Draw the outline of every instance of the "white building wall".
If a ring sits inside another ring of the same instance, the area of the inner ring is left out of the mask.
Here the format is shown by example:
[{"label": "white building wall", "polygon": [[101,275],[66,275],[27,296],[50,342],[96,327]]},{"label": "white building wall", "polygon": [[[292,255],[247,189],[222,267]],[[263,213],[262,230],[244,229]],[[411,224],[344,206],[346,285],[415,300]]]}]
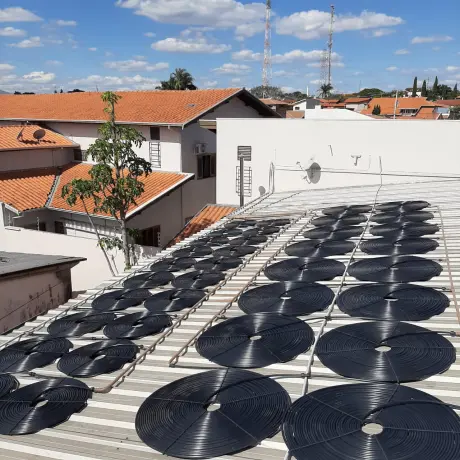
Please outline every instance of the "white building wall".
[{"label": "white building wall", "polygon": [[56,166],[61,166],[74,160],[74,149],[62,148],[56,149],[26,149],[19,151],[6,151],[0,152],[0,171],[8,171],[40,168]]},{"label": "white building wall", "polygon": [[[460,144],[458,137],[460,121],[446,121],[412,120],[408,122],[397,120],[376,120],[372,123],[352,120],[348,121],[264,119],[242,120],[219,119],[217,123],[217,203],[239,204],[239,199],[235,190],[235,176],[233,172],[238,163],[235,153],[238,145],[252,145],[252,161],[246,164],[253,170],[252,191],[252,200],[259,195],[259,190],[269,190],[269,174],[271,162],[276,165],[275,191],[284,191],[379,183],[380,157],[386,182],[396,182],[416,180],[413,176],[425,177],[429,175],[460,175]],[[314,184],[299,167],[298,162],[305,167],[316,161],[321,167],[322,171],[318,181]],[[360,156],[356,165],[354,156]],[[330,168],[335,172],[326,172]]]},{"label": "white building wall", "polygon": [[[154,168],[168,171],[180,171],[181,159],[181,132],[179,128],[171,127],[160,127],[161,156],[161,168]],[[71,123],[53,122],[46,124],[52,129],[64,135],[80,145],[82,150],[87,150],[94,142],[98,137],[98,129],[101,125],[100,124],[80,123]],[[133,125],[146,139],[140,148],[134,148],[135,153],[149,162],[150,126],[140,125]]]},{"label": "white building wall", "polygon": [[[182,171],[195,174],[195,179],[189,182],[184,186],[183,197],[184,214],[183,219],[193,216],[207,204],[216,203],[216,178],[197,179],[197,160],[195,152],[195,145],[198,143],[207,143],[207,153],[216,153],[216,134],[206,129],[201,128],[197,122],[186,127],[182,133]],[[247,106],[239,98],[233,98],[229,102],[222,105],[212,112],[200,118],[210,120],[215,120],[221,117],[230,118],[260,118],[259,113],[251,107]],[[233,155],[236,159],[236,149]]]}]

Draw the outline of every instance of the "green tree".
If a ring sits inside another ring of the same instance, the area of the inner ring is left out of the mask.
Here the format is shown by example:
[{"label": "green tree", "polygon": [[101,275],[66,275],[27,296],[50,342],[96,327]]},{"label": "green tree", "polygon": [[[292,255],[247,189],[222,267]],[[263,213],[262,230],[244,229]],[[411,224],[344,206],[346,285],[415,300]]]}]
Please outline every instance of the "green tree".
[{"label": "green tree", "polygon": [[267,98],[280,99],[284,99],[285,96],[282,90],[278,87],[269,86],[267,87],[262,86],[258,86],[250,89],[251,94],[259,98]]},{"label": "green tree", "polygon": [[459,94],[458,90],[458,86],[456,83],[455,85],[452,92],[452,98],[455,99],[457,98]]},{"label": "green tree", "polygon": [[[99,138],[88,149],[87,154],[97,163],[89,170],[90,180],[75,179],[63,186],[62,195],[70,206],[74,206],[78,199],[82,200],[86,210],[85,200],[92,200],[94,205],[94,212],[101,212],[109,214],[116,219],[120,227],[121,237],[105,238],[101,244],[108,248],[117,247],[123,250],[126,269],[131,267],[131,250],[128,237],[130,233],[126,224],[126,216],[131,206],[136,205],[136,200],[144,193],[144,184],[140,177],[149,175],[152,170],[150,163],[140,157],[134,152],[133,147],[140,147],[145,139],[136,129],[130,126],[117,124],[116,119],[115,107],[121,97],[110,91],[102,93],[101,98],[106,104],[104,111],[108,114],[109,120],[99,128]],[[87,212],[89,218],[91,213]]]},{"label": "green tree", "polygon": [[417,97],[418,85],[418,79],[416,76],[414,79],[412,91],[412,97]]},{"label": "green tree", "polygon": [[438,98],[439,94],[439,85],[438,78],[436,75],[435,80],[430,93],[430,97],[432,100],[436,100]]},{"label": "green tree", "polygon": [[449,119],[452,120],[460,120],[460,106],[450,107],[450,112]]},{"label": "green tree", "polygon": [[174,72],[170,74],[169,80],[161,81],[161,85],[155,89],[166,90],[196,90],[197,88],[194,83],[194,79],[190,73],[186,69],[180,68],[176,68]]},{"label": "green tree", "polygon": [[375,105],[372,111],[372,114],[375,115],[380,115],[381,113],[381,109],[380,105],[376,104],[378,105]]},{"label": "green tree", "polygon": [[424,80],[422,85],[421,96],[423,97],[427,97],[428,93],[427,92],[427,85],[426,80]]},{"label": "green tree", "polygon": [[325,98],[326,98],[330,97],[333,89],[333,86],[329,83],[325,83],[321,85],[319,90],[320,96],[320,97]]},{"label": "green tree", "polygon": [[376,88],[365,88],[358,93],[359,96],[364,97],[378,97],[382,96],[385,92],[383,90]]}]

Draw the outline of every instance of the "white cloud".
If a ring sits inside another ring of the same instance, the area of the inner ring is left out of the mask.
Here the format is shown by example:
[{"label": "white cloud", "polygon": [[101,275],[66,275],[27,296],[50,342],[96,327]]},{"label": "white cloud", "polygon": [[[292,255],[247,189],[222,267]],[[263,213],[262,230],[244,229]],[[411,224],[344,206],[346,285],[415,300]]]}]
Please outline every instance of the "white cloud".
[{"label": "white cloud", "polygon": [[27,35],[26,31],[19,29],[18,29],[11,27],[7,27],[3,28],[0,28],[0,36],[9,37],[21,37]]},{"label": "white cloud", "polygon": [[453,41],[453,37],[445,35],[436,35],[432,36],[418,36],[414,37],[411,41],[412,44],[423,44],[427,43],[444,42],[448,42]]},{"label": "white cloud", "polygon": [[150,46],[154,49],[158,51],[189,53],[202,53],[219,54],[231,50],[231,45],[209,43],[206,38],[201,38],[186,39],[172,38],[167,38],[154,43]]},{"label": "white cloud", "polygon": [[[325,52],[321,50],[302,51],[298,49],[287,52],[283,54],[276,54],[272,56],[272,62],[275,64],[281,64],[301,61],[308,62],[317,61],[319,67],[321,58]],[[333,51],[332,56],[332,62],[337,61],[341,58],[339,54]]]},{"label": "white cloud", "polygon": [[410,54],[410,51],[406,49],[399,49],[394,52],[395,55],[406,55]]},{"label": "white cloud", "polygon": [[23,48],[31,48],[40,47],[44,46],[39,36],[34,36],[17,43],[13,43],[8,45],[12,47]]},{"label": "white cloud", "polygon": [[48,65],[55,66],[59,66],[63,64],[61,61],[57,60],[47,60],[46,63]]},{"label": "white cloud", "polygon": [[110,76],[90,75],[88,77],[74,80],[68,83],[72,85],[95,90],[96,85],[101,90],[110,88],[123,89],[153,89],[161,83],[157,80],[137,75],[133,77],[118,77]]},{"label": "white cloud", "polygon": [[125,61],[117,61],[105,62],[104,65],[107,68],[111,69],[115,69],[119,71],[126,72],[135,71],[133,72],[152,71],[163,70],[169,68],[169,64],[165,62],[160,62],[155,64],[151,64],[146,61],[142,60],[127,60]]},{"label": "white cloud", "polygon": [[429,69],[425,69],[424,72],[427,73],[439,72],[439,69],[437,68],[427,68]]},{"label": "white cloud", "polygon": [[54,73],[46,73],[43,71],[35,71],[30,73],[23,76],[23,80],[29,81],[33,83],[48,83],[54,80],[56,76],[55,75]]},{"label": "white cloud", "polygon": [[446,69],[447,72],[453,72],[460,71],[460,67],[458,66],[447,66]]},{"label": "white cloud", "polygon": [[323,84],[323,80],[319,79],[314,79],[316,80],[312,80],[311,79],[310,84],[317,85],[321,85]]},{"label": "white cloud", "polygon": [[236,78],[232,78],[231,81],[232,84],[240,84],[242,81],[242,79],[238,77],[234,77]]},{"label": "white cloud", "polygon": [[352,73],[353,76],[357,76],[362,75],[365,73],[361,71],[356,71]]},{"label": "white cloud", "polygon": [[[332,67],[337,68],[344,68],[345,66],[346,65],[342,62],[338,61],[333,61],[332,63]],[[321,68],[322,65],[321,62],[313,62],[306,65],[309,67],[314,68]]]},{"label": "white cloud", "polygon": [[265,4],[260,2],[244,4],[236,0],[200,0],[199,5],[189,0],[118,0],[116,5],[125,8],[133,9],[137,15],[145,16],[157,22],[172,24],[185,24],[189,26],[202,26],[216,28],[234,28],[238,37],[250,37],[264,30]]},{"label": "white cloud", "polygon": [[58,26],[63,27],[72,27],[77,26],[77,22],[73,20],[57,20],[56,23]]},{"label": "white cloud", "polygon": [[148,33],[144,33],[144,36],[151,38],[155,37],[156,35],[155,33],[151,32],[146,32]]},{"label": "white cloud", "polygon": [[[282,18],[277,21],[276,28],[277,33],[283,35],[292,35],[302,39],[316,39],[321,37],[327,35],[330,25],[330,13],[317,10],[312,10],[308,11],[295,13],[287,17]],[[403,19],[399,17],[394,17],[381,13],[363,11],[359,16],[353,15],[337,15],[335,23],[335,31],[338,32],[363,30],[396,26],[404,23]]]},{"label": "white cloud", "polygon": [[113,53],[109,51],[107,51],[103,54],[107,57],[113,56]]},{"label": "white cloud", "polygon": [[377,38],[385,36],[390,35],[396,32],[395,29],[381,28],[379,29],[377,29],[372,32],[372,36]]},{"label": "white cloud", "polygon": [[209,81],[210,80],[203,82],[203,87],[206,89],[214,88],[218,85],[218,81],[217,80]]},{"label": "white cloud", "polygon": [[92,52],[96,52],[97,50],[97,48],[95,47],[91,47],[87,49]]},{"label": "white cloud", "polygon": [[0,63],[0,72],[9,72],[15,69],[15,66],[5,63]]},{"label": "white cloud", "polygon": [[30,11],[19,7],[8,7],[10,8],[0,9],[0,22],[31,22],[42,21],[42,18],[41,18]]},{"label": "white cloud", "polygon": [[235,75],[244,75],[249,73],[251,69],[249,66],[242,64],[225,63],[221,67],[213,69],[213,72],[220,74]]},{"label": "white cloud", "polygon": [[292,93],[298,90],[298,88],[296,88],[289,86],[284,86],[280,88],[283,93]]},{"label": "white cloud", "polygon": [[232,59],[238,61],[262,61],[263,59],[263,54],[261,53],[256,53],[248,49],[245,49],[240,51],[232,53]]},{"label": "white cloud", "polygon": [[398,70],[398,67],[394,66],[389,66],[391,67],[387,67],[386,70],[390,72],[392,72]]},{"label": "white cloud", "polygon": [[65,42],[63,40],[59,39],[46,38],[45,40],[44,38],[44,42],[47,43],[52,44],[61,45]]},{"label": "white cloud", "polygon": [[278,71],[273,72],[273,76],[276,77],[291,77],[297,75],[297,72],[293,71],[280,70]]}]

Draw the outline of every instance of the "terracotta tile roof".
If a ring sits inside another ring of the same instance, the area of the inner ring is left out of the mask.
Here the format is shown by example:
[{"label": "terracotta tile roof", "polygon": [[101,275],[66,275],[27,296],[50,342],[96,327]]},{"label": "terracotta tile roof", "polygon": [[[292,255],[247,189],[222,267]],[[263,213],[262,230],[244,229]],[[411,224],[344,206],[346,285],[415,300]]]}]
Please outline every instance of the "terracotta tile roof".
[{"label": "terracotta tile roof", "polygon": [[440,114],[435,112],[433,107],[422,107],[415,116],[414,118],[417,119],[423,119],[436,120],[441,116]]},{"label": "terracotta tile roof", "polygon": [[238,208],[234,206],[214,205],[211,204],[204,207],[200,212],[196,214],[176,237],[171,241],[169,245],[173,245],[178,243],[188,237],[189,237],[215,223]]},{"label": "terracotta tile roof", "polygon": [[20,211],[45,207],[47,201],[53,185],[58,168],[43,168],[21,171],[16,171],[0,173],[0,201],[5,203]]},{"label": "terracotta tile roof", "polygon": [[269,98],[261,98],[260,101],[261,101],[267,105],[291,105],[291,101],[284,100],[280,100]]},{"label": "terracotta tile roof", "polygon": [[[89,171],[92,165],[87,163],[70,163],[61,168],[48,168],[0,173],[0,200],[20,211],[46,207],[84,213],[85,208],[79,199],[74,207],[69,206],[61,196],[63,186],[75,178],[84,179],[89,179]],[[138,199],[137,204],[132,206],[127,214],[129,218],[144,206],[151,203],[160,198],[166,193],[185,182],[194,176],[190,174],[174,173],[155,171],[142,179],[145,187],[143,195]],[[89,213],[107,217],[108,214],[94,212],[94,203],[87,199],[86,203]],[[57,185],[52,197],[50,197],[54,182],[58,175]],[[47,205],[48,197],[52,199]]]},{"label": "terracotta tile roof", "polygon": [[[191,91],[142,91],[116,92],[122,97],[117,106],[117,118],[119,122],[136,122],[141,123],[182,125],[193,120],[216,105],[241,92],[246,91],[236,88],[224,89],[203,90]],[[0,107],[0,119],[15,120],[56,120],[105,122],[104,104],[101,98],[101,93],[92,92],[76,93],[24,95],[3,95]]]},{"label": "terracotta tile roof", "polygon": [[305,116],[305,111],[297,111],[291,110],[286,112],[286,118],[297,119],[303,119]]},{"label": "terracotta tile roof", "polygon": [[347,104],[365,103],[371,100],[373,98],[369,97],[349,97],[351,98],[347,98],[344,102]]},{"label": "terracotta tile roof", "polygon": [[[398,106],[396,110],[396,114],[399,115],[401,114],[401,109],[416,109],[418,110],[422,107],[435,107],[439,106],[438,104],[428,101],[427,102],[427,98],[418,97],[416,98],[398,98]],[[381,115],[392,115],[394,112],[395,98],[373,98],[369,103],[368,107],[360,112],[366,115],[372,114],[373,109],[375,105],[379,105],[381,109]]]},{"label": "terracotta tile roof", "polygon": [[436,101],[437,104],[446,107],[444,106],[451,107],[456,106],[460,106],[460,99],[453,99],[449,100],[440,100]]},{"label": "terracotta tile roof", "polygon": [[[179,173],[155,171],[145,177],[139,179],[144,182],[144,193],[137,201],[137,205],[132,205],[128,213],[128,217],[150,202],[160,197],[169,190],[192,178],[194,175]],[[85,213],[83,204],[80,199],[73,207],[68,205],[62,195],[62,190],[64,185],[77,178],[82,179],[90,179],[89,171],[93,165],[88,163],[72,163],[63,167],[59,182],[50,205],[51,208],[61,209],[69,211]],[[85,200],[89,213],[102,216],[109,216],[109,214],[94,211],[94,204],[92,200]]]},{"label": "terracotta tile roof", "polygon": [[[4,126],[0,126],[0,151],[18,150],[44,148],[76,147],[79,146],[69,139],[51,130],[42,128],[38,125],[8,125]],[[41,128],[45,131],[45,135],[39,142],[33,137],[33,133]]]}]

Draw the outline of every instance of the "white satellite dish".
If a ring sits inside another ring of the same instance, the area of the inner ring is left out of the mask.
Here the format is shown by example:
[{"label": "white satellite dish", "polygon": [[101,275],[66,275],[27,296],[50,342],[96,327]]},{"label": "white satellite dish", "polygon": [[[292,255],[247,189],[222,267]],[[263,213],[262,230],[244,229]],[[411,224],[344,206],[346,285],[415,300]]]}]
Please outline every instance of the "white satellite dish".
[{"label": "white satellite dish", "polygon": [[47,132],[43,129],[38,129],[33,133],[33,137],[38,141],[45,137],[46,133]]},{"label": "white satellite dish", "polygon": [[321,167],[318,163],[314,162],[306,171],[308,180],[311,183],[316,184],[320,181],[321,177]]}]

